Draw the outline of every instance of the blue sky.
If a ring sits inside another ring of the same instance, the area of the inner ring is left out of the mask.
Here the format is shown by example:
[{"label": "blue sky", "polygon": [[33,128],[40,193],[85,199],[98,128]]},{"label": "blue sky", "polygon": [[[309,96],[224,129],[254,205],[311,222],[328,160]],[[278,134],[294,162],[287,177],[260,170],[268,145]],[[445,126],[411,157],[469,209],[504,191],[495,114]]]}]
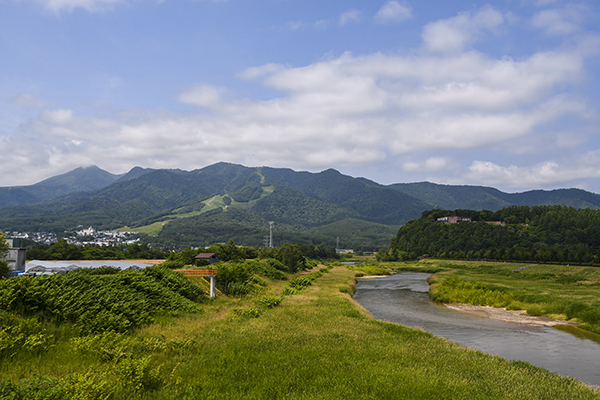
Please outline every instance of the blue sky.
[{"label": "blue sky", "polygon": [[224,160],[249,166],[289,167],[298,170],[319,171],[330,168],[385,184],[416,181],[493,186],[509,192],[577,186],[600,194],[600,6],[596,1],[528,0],[483,1],[439,0],[404,1],[272,0],[0,0],[0,186],[27,185],[81,166],[96,165],[113,173],[123,173],[134,167],[196,169]]}]

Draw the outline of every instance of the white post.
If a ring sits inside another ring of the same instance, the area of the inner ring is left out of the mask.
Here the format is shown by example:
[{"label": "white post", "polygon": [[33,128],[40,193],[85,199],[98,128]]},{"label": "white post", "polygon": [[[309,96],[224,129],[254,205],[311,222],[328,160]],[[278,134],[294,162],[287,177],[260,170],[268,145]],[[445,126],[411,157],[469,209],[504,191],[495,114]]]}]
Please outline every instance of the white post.
[{"label": "white post", "polygon": [[210,296],[211,298],[215,298],[216,295],[215,290],[216,275],[210,275]]}]

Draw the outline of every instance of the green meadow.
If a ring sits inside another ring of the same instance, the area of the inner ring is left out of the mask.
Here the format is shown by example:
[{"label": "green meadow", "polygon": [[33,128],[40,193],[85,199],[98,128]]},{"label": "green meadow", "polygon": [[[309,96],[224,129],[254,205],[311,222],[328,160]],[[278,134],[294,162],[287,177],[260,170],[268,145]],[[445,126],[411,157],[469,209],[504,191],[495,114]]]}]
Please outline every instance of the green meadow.
[{"label": "green meadow", "polygon": [[[164,313],[154,317],[153,322],[123,333],[111,331],[85,335],[77,334],[74,327],[68,324],[45,326],[52,337],[45,345],[25,344],[17,349],[0,353],[0,397],[13,399],[390,399],[600,399],[600,392],[572,378],[566,378],[523,362],[513,362],[459,345],[419,330],[374,320],[349,297],[355,288],[355,275],[361,271],[343,266],[320,267],[299,276],[276,280],[262,275],[260,288],[240,297],[219,295],[216,299],[204,299],[195,311]],[[447,266],[436,266],[447,274],[453,269]]]}]

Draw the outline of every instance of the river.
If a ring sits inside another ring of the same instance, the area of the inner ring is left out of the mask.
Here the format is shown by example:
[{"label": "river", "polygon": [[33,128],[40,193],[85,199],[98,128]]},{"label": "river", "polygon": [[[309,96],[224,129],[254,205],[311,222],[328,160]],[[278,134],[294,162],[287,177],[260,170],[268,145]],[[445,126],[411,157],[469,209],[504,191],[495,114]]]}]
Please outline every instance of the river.
[{"label": "river", "polygon": [[506,322],[463,314],[430,301],[428,297],[429,286],[425,279],[431,275],[426,273],[408,272],[381,278],[360,280],[357,284],[357,290],[353,298],[377,319],[414,327],[419,327],[438,336],[447,338],[462,345],[500,356],[510,360],[522,360],[565,376],[574,377],[586,383],[600,387],[600,344],[553,328],[526,325]]}]

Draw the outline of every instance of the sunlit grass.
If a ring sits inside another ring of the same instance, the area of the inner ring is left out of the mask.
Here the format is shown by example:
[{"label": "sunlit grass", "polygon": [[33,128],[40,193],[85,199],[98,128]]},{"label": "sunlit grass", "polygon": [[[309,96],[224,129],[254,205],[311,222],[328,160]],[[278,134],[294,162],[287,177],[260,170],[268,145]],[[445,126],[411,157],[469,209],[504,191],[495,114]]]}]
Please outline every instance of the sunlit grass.
[{"label": "sunlit grass", "polygon": [[[427,280],[430,284],[430,296],[438,301],[449,302],[463,302],[480,305],[504,306],[512,310],[525,310],[531,315],[538,316],[543,315],[556,319],[582,323],[581,328],[600,334],[600,268],[592,267],[546,264],[527,264],[495,262],[432,260],[426,263],[417,263],[399,268],[419,270],[433,270],[438,272]],[[449,276],[456,276],[468,284],[484,284],[487,295],[478,294],[466,287],[449,293],[448,288],[442,289],[440,283]],[[440,291],[445,291],[442,296]]]},{"label": "sunlit grass", "polygon": [[[513,362],[460,346],[422,331],[390,323],[375,321],[340,288],[354,286],[354,274],[344,266],[334,268],[294,295],[286,296],[278,306],[262,309],[259,318],[242,317],[230,311],[235,308],[260,307],[252,296],[233,298],[218,297],[203,304],[201,313],[157,317],[155,323],[134,332],[133,336],[100,337],[76,347],[67,329],[57,346],[42,354],[3,360],[0,367],[2,377],[24,385],[33,374],[64,379],[86,373],[96,392],[110,395],[112,399],[144,398],[149,399],[419,399],[600,399],[599,393],[575,380],[563,377],[523,362]],[[265,294],[279,293],[283,286],[267,288]],[[118,361],[97,355],[106,354],[129,361]],[[83,387],[82,380],[71,385],[76,388]]]}]

